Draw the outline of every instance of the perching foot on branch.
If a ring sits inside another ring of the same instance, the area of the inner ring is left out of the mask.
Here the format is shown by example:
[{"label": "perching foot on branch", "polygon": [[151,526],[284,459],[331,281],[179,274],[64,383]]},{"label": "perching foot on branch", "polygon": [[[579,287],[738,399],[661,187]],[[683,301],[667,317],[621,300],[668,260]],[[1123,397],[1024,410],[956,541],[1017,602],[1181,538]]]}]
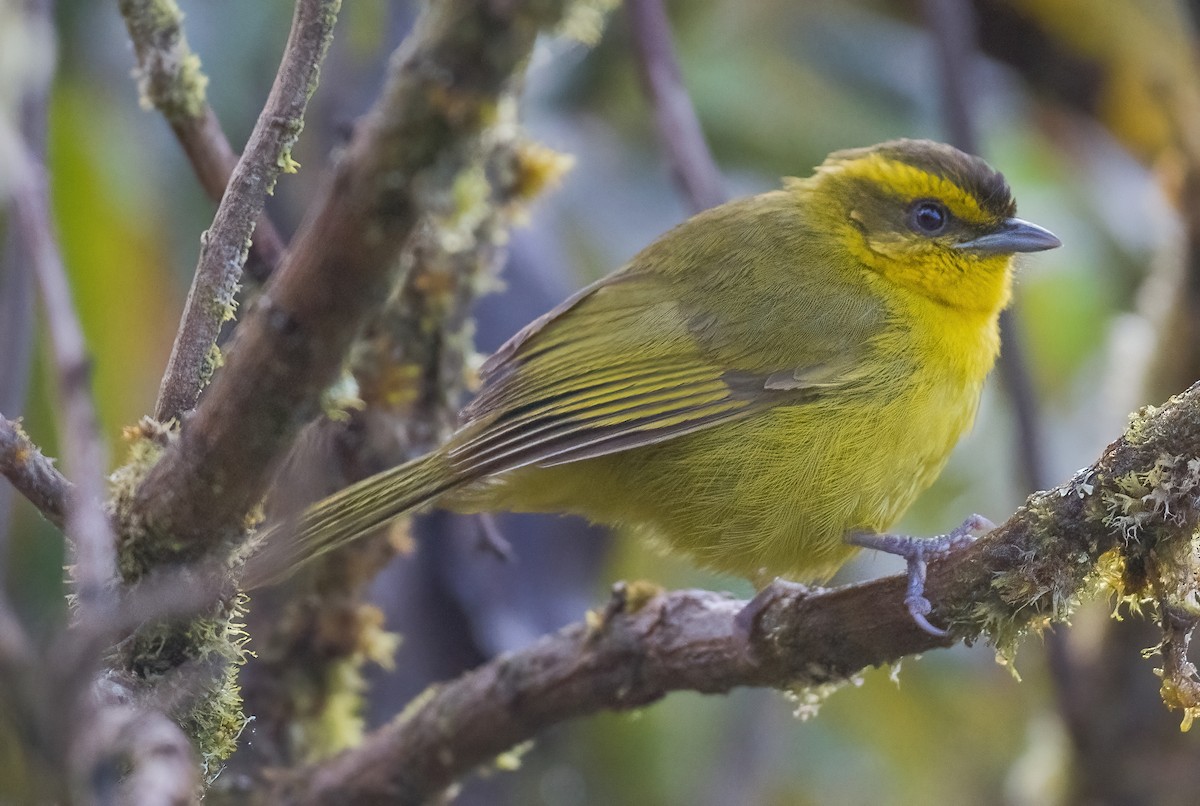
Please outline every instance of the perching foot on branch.
[{"label": "perching foot on branch", "polygon": [[905,559],[907,564],[908,584],[904,601],[914,621],[925,631],[935,636],[944,637],[947,632],[931,624],[926,617],[931,611],[932,605],[924,595],[924,590],[929,560],[941,558],[972,543],[980,536],[997,527],[991,521],[977,514],[973,514],[951,532],[937,537],[927,538],[888,534],[852,533],[845,539],[851,544],[899,556]]}]

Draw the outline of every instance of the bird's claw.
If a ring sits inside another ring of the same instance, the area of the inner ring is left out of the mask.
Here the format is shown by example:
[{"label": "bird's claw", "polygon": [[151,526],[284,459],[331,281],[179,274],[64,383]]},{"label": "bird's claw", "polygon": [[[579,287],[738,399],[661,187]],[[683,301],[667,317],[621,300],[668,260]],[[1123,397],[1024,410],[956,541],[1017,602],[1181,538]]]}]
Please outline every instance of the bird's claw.
[{"label": "bird's claw", "polygon": [[861,533],[851,533],[846,540],[852,544],[899,556],[906,560],[908,583],[904,601],[912,619],[922,630],[937,637],[947,637],[947,631],[932,625],[926,617],[932,610],[932,605],[924,595],[929,560],[942,558],[974,542],[979,535],[996,528],[989,520],[975,513],[948,534],[932,538],[917,538],[901,535]]},{"label": "bird's claw", "polygon": [[948,632],[933,625],[926,617],[932,610],[932,605],[928,599],[922,595],[906,595],[905,604],[913,621],[923,630],[932,635],[939,637],[946,637]]}]

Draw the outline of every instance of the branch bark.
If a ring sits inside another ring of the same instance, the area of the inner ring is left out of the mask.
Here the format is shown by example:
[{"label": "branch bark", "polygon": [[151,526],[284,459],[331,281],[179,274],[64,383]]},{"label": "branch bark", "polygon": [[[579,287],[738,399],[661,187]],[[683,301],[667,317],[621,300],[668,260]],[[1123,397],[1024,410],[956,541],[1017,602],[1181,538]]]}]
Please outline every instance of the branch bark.
[{"label": "branch bark", "polygon": [[60,429],[67,465],[75,479],[74,494],[65,501],[65,531],[72,541],[76,563],[73,572],[82,613],[88,618],[105,618],[113,604],[110,588],[116,574],[116,537],[101,502],[106,498],[107,457],[91,398],[90,367],[84,336],[71,299],[70,287],[50,223],[49,201],[42,165],[26,150],[24,164],[18,166],[13,202],[14,219],[29,247],[40,292],[58,383]]},{"label": "branch bark", "polygon": [[393,277],[396,260],[425,208],[440,201],[453,204],[448,189],[490,117],[506,82],[528,57],[539,28],[559,19],[563,2],[496,3],[485,0],[446,0],[426,8],[413,39],[399,51],[382,96],[360,124],[345,154],[310,211],[283,266],[239,328],[227,362],[192,419],[137,492],[136,508],[143,522],[155,533],[171,535],[180,556],[196,556],[240,532],[243,515],[260,499],[274,467],[302,425],[318,412],[321,393],[337,376],[349,346],[364,320],[380,308]]},{"label": "branch bark", "polygon": [[[1158,409],[1138,413],[1125,436],[1111,444],[1096,463],[1057,488],[1033,495],[1008,521],[983,539],[930,568],[926,591],[934,606],[934,618],[950,626],[953,638],[937,638],[918,628],[902,604],[907,580],[898,576],[821,592],[788,585],[772,585],[750,603],[707,592],[683,591],[653,595],[619,588],[605,611],[517,653],[503,656],[452,682],[430,689],[389,725],[372,735],[362,746],[285,778],[272,794],[273,802],[311,804],[366,802],[422,803],[435,797],[460,776],[555,723],[598,711],[637,708],[679,689],[721,694],[739,686],[768,686],[792,691],[838,684],[866,669],[961,640],[970,643],[984,637],[1009,652],[1020,635],[1066,617],[1092,580],[1101,555],[1117,548],[1122,557],[1144,558],[1158,549],[1190,543],[1200,519],[1200,387],[1199,383]],[[1152,469],[1171,467],[1169,483],[1154,485]]]},{"label": "branch bark", "polygon": [[[27,391],[30,385],[34,340],[35,282],[30,251],[14,228],[0,223],[0,346],[0,411],[18,417],[24,410]],[[41,70],[34,69],[24,74],[24,87],[10,87],[8,92],[19,97],[15,136],[25,141],[36,157],[45,159],[49,86],[53,71],[47,63]],[[34,49],[53,50],[52,0],[28,0],[24,4],[24,19],[17,13],[18,24],[23,29],[19,35]],[[11,490],[0,487],[0,557],[7,555]],[[5,212],[0,214],[0,220],[7,219],[8,198],[3,200]],[[0,573],[4,571],[7,562],[0,558]]]},{"label": "branch bark", "polygon": [[8,479],[15,489],[28,499],[51,523],[60,528],[64,527],[68,498],[71,493],[72,485],[28,437],[16,422],[6,419],[0,413],[0,473]]},{"label": "branch bark", "polygon": [[[495,286],[494,275],[504,258],[509,231],[533,195],[556,179],[569,160],[527,140],[518,125],[514,79],[460,184],[473,187],[470,216],[427,216],[405,248],[402,262],[411,267],[405,280],[355,343],[349,363],[363,407],[341,420],[322,419],[308,426],[274,483],[267,508],[271,516],[295,512],[341,487],[436,448],[451,430],[458,407],[467,388],[474,327],[470,314],[479,296]],[[362,602],[370,583],[399,549],[389,528],[331,552],[283,588],[256,591],[247,624],[255,637],[256,657],[243,668],[240,680],[248,711],[256,715],[254,751],[269,759],[312,759],[337,753],[359,737],[344,726],[360,724],[365,686],[358,672],[392,639],[381,633],[379,610]]]},{"label": "branch bark", "polygon": [[669,21],[662,0],[626,0],[626,9],[633,37],[634,51],[644,91],[652,106],[660,139],[671,165],[673,175],[693,213],[721,204],[727,198],[722,177],[709,149],[689,94],[684,84],[673,45]]},{"label": "branch bark", "polygon": [[264,201],[282,170],[293,171],[290,151],[301,132],[308,100],[315,89],[320,65],[327,51],[341,0],[298,0],[288,40],[269,96],[223,194],[211,227],[204,235],[198,263],[181,322],[162,383],[153,416],[163,423],[193,409],[213,369],[216,344],[222,324],[233,317],[234,300],[257,221],[262,217]]},{"label": "branch bark", "polygon": [[[203,189],[214,202],[221,202],[238,159],[205,95],[207,79],[201,69],[199,57],[189,48],[182,26],[183,15],[174,0],[119,0],[118,4],[135,50],[142,103],[157,110],[164,116],[184,151]],[[260,265],[250,272],[256,279],[263,281],[281,260],[286,248],[283,239],[267,216],[259,212],[251,252]]]}]

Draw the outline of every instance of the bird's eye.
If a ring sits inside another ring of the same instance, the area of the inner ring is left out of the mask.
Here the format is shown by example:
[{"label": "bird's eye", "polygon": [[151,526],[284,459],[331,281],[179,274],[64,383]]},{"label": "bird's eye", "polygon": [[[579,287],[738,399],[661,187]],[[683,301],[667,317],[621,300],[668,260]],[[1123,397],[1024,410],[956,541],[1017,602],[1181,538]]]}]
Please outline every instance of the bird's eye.
[{"label": "bird's eye", "polygon": [[910,225],[915,231],[927,235],[937,235],[944,230],[950,218],[950,213],[942,203],[931,200],[924,200],[916,202],[912,207],[910,214]]}]

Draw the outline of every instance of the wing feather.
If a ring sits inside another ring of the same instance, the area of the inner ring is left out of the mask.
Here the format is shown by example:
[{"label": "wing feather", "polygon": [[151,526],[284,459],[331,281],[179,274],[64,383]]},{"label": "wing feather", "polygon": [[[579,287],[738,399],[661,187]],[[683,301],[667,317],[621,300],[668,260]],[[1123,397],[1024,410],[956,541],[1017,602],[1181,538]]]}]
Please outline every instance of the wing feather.
[{"label": "wing feather", "polygon": [[[530,465],[551,466],[653,444],[752,415],[773,406],[803,404],[833,390],[864,382],[865,352],[886,318],[872,296],[862,294],[856,280],[830,281],[837,273],[799,270],[806,263],[825,259],[822,251],[813,246],[789,195],[770,194],[691,220],[634,260],[629,267],[584,289],[522,330],[482,365],[482,391],[466,409],[446,454],[456,469],[475,477]],[[756,284],[742,292],[744,309],[736,316],[715,317],[711,310],[712,296],[749,281]],[[777,218],[791,228],[746,229],[741,223],[746,214]],[[779,263],[781,250],[798,270],[789,275],[752,270],[758,265]],[[664,258],[662,243],[673,238],[686,245],[687,262]],[[739,238],[723,236],[721,227],[735,225]],[[684,270],[693,274],[687,280],[676,275]]]}]

